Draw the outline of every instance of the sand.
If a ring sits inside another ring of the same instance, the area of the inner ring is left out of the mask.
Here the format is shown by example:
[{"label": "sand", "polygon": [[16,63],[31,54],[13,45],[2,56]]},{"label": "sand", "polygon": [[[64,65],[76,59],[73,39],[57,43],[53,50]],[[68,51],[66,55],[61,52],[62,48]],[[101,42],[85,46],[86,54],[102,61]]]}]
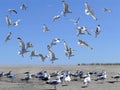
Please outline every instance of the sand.
[{"label": "sand", "polygon": [[96,81],[94,80],[96,77],[91,76],[92,80],[88,87],[84,88],[82,87],[83,85],[83,80],[78,79],[76,82],[73,78],[74,77],[70,77],[72,78],[72,81],[68,83],[67,84],[66,86],[65,83],[64,83],[57,85],[57,90],[120,90],[120,81],[113,83],[109,83],[115,81],[111,76],[112,76],[120,72],[120,66],[118,65],[92,65],[94,66],[90,65],[72,66],[73,65],[67,66],[60,65],[56,66],[52,66],[52,65],[50,66],[2,66],[0,67],[0,71],[2,71],[6,73],[7,72],[10,70],[12,70],[12,73],[15,74],[16,74],[16,78],[12,80],[9,79],[5,77],[2,77],[0,81],[0,90],[54,90],[54,86],[46,84],[44,81],[36,79],[32,80],[34,79],[31,80],[27,83],[20,80],[20,79],[24,77],[24,74],[22,74],[26,71],[30,71],[32,73],[37,73],[42,70],[46,70],[50,73],[56,71],[69,70],[73,73],[77,71],[75,70],[82,70],[86,73],[90,71],[100,71],[105,70],[107,73],[107,78],[104,82],[102,81]]}]

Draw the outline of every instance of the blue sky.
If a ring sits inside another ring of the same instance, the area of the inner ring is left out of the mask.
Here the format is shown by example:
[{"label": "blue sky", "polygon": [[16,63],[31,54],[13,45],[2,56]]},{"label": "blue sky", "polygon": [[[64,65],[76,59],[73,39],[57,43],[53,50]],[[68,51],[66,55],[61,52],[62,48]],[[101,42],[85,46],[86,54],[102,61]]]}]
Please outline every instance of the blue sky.
[{"label": "blue sky", "polygon": [[[0,65],[22,65],[26,64],[31,65],[48,65],[48,64],[52,65],[52,64],[48,58],[44,63],[39,59],[37,58],[30,59],[30,53],[24,55],[24,58],[17,54],[17,53],[20,49],[19,44],[17,37],[21,37],[26,44],[29,40],[34,46],[34,48],[29,49],[31,50],[35,50],[38,52],[36,53],[48,54],[47,48],[46,47],[52,40],[52,39],[57,37],[60,38],[64,39],[70,47],[78,51],[74,52],[74,56],[69,59],[65,56],[64,50],[63,43],[60,43],[53,47],[52,50],[56,55],[59,59],[53,63],[56,65],[58,64],[62,65],[69,64],[67,65],[72,65],[80,63],[95,63],[99,62],[102,63],[106,63],[108,62],[113,63],[120,62],[120,52],[120,47],[119,49],[120,43],[119,41],[120,35],[119,36],[120,30],[119,26],[120,22],[119,18],[120,14],[120,10],[118,10],[119,6],[120,0],[69,0],[65,0],[69,5],[69,7],[72,12],[72,14],[68,14],[64,17],[63,15],[58,21],[52,22],[53,18],[53,16],[60,14],[63,9],[62,5],[61,0],[1,0],[0,3],[0,61],[1,61]],[[77,18],[80,17],[80,21],[78,26],[87,26],[89,31],[91,31],[96,28],[96,27],[99,23],[101,26],[101,32],[100,34],[96,39],[93,33],[90,33],[93,35],[84,35],[77,37],[76,34],[77,33],[76,26],[70,21],[67,19],[75,19]],[[85,15],[85,7],[84,2],[88,2],[96,15],[98,19],[97,21],[93,20],[91,16]],[[12,21],[16,21],[17,19],[21,19],[19,26],[15,27],[12,26],[8,27],[6,23],[5,18],[6,14],[10,17]],[[78,39],[81,39],[85,41],[92,47],[93,47],[93,51],[83,46],[79,46],[77,43]],[[12,35],[11,40],[6,43],[4,42],[5,38],[8,33],[8,32],[12,32]],[[44,33],[42,28],[43,24],[45,24],[49,27],[50,31],[45,33]],[[20,7],[23,3],[27,5],[28,7],[26,11],[24,11],[20,10]],[[7,13],[9,8],[14,9],[18,12],[18,14],[10,13],[12,14]],[[113,11],[110,13],[101,11],[103,7],[111,9]]]}]

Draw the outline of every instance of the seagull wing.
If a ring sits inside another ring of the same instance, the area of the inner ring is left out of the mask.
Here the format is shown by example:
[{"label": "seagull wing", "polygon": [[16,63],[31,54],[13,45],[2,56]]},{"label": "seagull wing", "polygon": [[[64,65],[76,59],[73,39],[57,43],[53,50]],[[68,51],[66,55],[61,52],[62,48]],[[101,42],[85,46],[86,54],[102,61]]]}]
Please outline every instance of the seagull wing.
[{"label": "seagull wing", "polygon": [[25,45],[23,41],[19,36],[18,38],[17,38],[20,44],[20,47],[23,49],[25,49]]},{"label": "seagull wing", "polygon": [[6,37],[5,41],[6,43],[9,39],[10,40],[11,35],[12,33],[10,31]]},{"label": "seagull wing", "polygon": [[8,26],[12,25],[11,19],[7,16],[4,18],[6,18],[6,22]]}]

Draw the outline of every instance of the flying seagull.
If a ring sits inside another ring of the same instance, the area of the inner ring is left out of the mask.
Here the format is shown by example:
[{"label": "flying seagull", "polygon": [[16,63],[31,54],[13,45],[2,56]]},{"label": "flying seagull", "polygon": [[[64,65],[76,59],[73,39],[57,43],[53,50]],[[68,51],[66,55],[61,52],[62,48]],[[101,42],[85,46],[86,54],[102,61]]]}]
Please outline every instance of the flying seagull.
[{"label": "flying seagull", "polygon": [[63,0],[62,1],[63,7],[63,11],[61,12],[64,16],[68,13],[72,13],[73,12],[69,10],[69,7],[67,3]]},{"label": "flying seagull", "polygon": [[33,48],[33,44],[31,42],[27,42],[26,47],[26,49],[31,48]]},{"label": "flying seagull", "polygon": [[8,26],[12,25],[11,19],[6,15],[5,20],[6,18],[6,22]]},{"label": "flying seagull", "polygon": [[17,14],[17,11],[14,9],[8,9],[9,14],[10,13],[14,13]]},{"label": "flying seagull", "polygon": [[71,21],[76,25],[80,24],[79,23],[79,18],[80,20],[79,16],[77,19],[70,19],[70,21]]},{"label": "flying seagull", "polygon": [[106,8],[101,9],[105,12],[107,12],[111,13],[112,11],[113,10]]},{"label": "flying seagull", "polygon": [[47,55],[43,56],[44,55],[40,54],[39,55],[41,59],[43,63],[47,57],[48,59],[48,56]]},{"label": "flying seagull", "polygon": [[65,40],[63,44],[64,44],[65,51],[65,55],[70,59],[70,57],[74,56],[73,53],[75,50],[72,50],[72,48],[69,48]]},{"label": "flying seagull", "polygon": [[5,42],[6,42],[11,39],[11,37],[12,33],[10,31],[6,37]]},{"label": "flying seagull", "polygon": [[88,27],[83,26],[82,27],[78,27],[76,28],[77,30],[77,36],[82,35],[86,33],[89,35],[91,35],[87,28]]},{"label": "flying seagull", "polygon": [[53,22],[59,19],[60,17],[60,15],[57,15],[53,17]]},{"label": "flying seagull", "polygon": [[18,54],[23,56],[24,58],[23,54],[29,52],[29,50],[28,52],[23,41],[20,37],[16,38],[18,39],[21,49],[22,50],[19,50]]},{"label": "flying seagull", "polygon": [[49,55],[50,59],[52,62],[53,64],[55,60],[58,60],[58,58],[56,58],[55,54],[53,54],[55,53],[50,50],[47,51],[49,51]]},{"label": "flying seagull", "polygon": [[97,20],[97,17],[96,16],[92,10],[89,4],[88,3],[87,1],[85,4],[86,9],[85,10],[85,14],[87,15],[91,15],[94,20]]},{"label": "flying seagull", "polygon": [[19,19],[13,23],[13,26],[18,26],[21,20]]},{"label": "flying seagull", "polygon": [[36,54],[36,51],[34,50],[32,51],[31,52],[30,56],[32,60],[32,57],[38,57],[40,55]]},{"label": "flying seagull", "polygon": [[99,35],[101,31],[100,26],[101,25],[97,25],[95,32],[93,29],[93,31],[95,34],[95,38]]},{"label": "flying seagull", "polygon": [[94,49],[88,45],[85,41],[79,39],[78,41],[78,45],[82,45],[87,46],[85,47],[92,49],[90,50]]},{"label": "flying seagull", "polygon": [[61,39],[59,38],[54,38],[50,44],[50,48],[58,43],[62,42],[61,41]]},{"label": "flying seagull", "polygon": [[21,10],[26,10],[27,8],[28,7],[24,4],[23,3],[20,7]]},{"label": "flying seagull", "polygon": [[43,25],[43,32],[45,32],[49,31],[49,29],[44,23]]}]

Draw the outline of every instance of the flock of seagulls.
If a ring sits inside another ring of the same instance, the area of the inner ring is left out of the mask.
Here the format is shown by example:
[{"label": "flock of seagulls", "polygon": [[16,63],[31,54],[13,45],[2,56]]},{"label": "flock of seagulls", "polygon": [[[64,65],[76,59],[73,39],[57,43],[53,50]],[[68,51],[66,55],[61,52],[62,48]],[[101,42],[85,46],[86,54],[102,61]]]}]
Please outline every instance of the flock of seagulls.
[{"label": "flock of seagulls", "polygon": [[[32,73],[28,71],[27,71],[23,73],[20,74],[23,74],[20,79],[20,76],[19,79],[23,82],[24,82],[28,83],[33,81],[34,80],[39,80],[43,81],[44,85],[45,84],[53,85],[55,88],[55,90],[57,89],[57,85],[60,84],[62,84],[63,87],[63,85],[65,86],[69,86],[70,81],[71,82],[74,82],[79,80],[78,84],[79,83],[82,83],[82,88],[85,88],[89,86],[91,82],[95,81],[94,82],[94,83],[99,82],[101,82],[101,84],[106,83],[104,82],[113,83],[118,82],[120,78],[120,73],[119,73],[115,75],[111,76],[111,80],[109,81],[110,80],[105,80],[108,78],[107,73],[107,72],[103,70],[99,72],[97,71],[83,72],[85,71],[78,70],[75,72],[74,73],[69,70],[57,71],[47,73],[49,72],[45,70],[43,70],[41,71],[36,73]],[[15,74],[11,71],[10,71],[6,73],[2,72],[0,72],[0,81],[4,81],[4,78],[8,78],[9,81],[14,82],[14,79],[18,77],[18,74]]]},{"label": "flock of seagulls", "polygon": [[[30,42],[25,43],[23,39],[21,37],[17,37],[20,47],[20,50],[18,51],[18,55],[21,55],[23,58],[25,53],[30,53],[30,58],[32,59],[33,57],[40,58],[43,63],[46,59],[49,59],[53,64],[54,62],[55,61],[59,59],[56,55],[55,51],[52,50],[53,47],[60,43],[62,43],[64,47],[63,53],[64,52],[66,57],[69,59],[74,56],[75,56],[74,52],[78,51],[76,50],[75,50],[70,47],[69,46],[67,42],[67,41],[62,38],[60,38],[56,37],[51,40],[50,44],[46,45],[48,53],[45,55],[44,55],[41,53],[36,53],[36,50],[30,50],[30,48],[34,48],[34,45]],[[71,21],[73,22],[75,26],[77,31],[77,35],[76,35],[78,38],[83,35],[92,35],[93,32],[95,36],[95,38],[97,38],[101,31],[101,28],[99,24],[95,27],[97,28],[91,32],[89,31],[87,26],[79,26],[80,17],[79,17],[75,19],[70,19],[67,21]],[[61,18],[67,17],[67,14],[71,14],[74,13],[70,10],[69,5],[65,0],[62,0],[63,8],[63,9],[60,14],[54,16],[53,18],[53,22],[54,22],[60,19]],[[86,15],[90,15],[93,19],[93,20],[97,21],[98,19],[95,14],[92,8],[91,8],[89,3],[87,2],[84,3],[85,7],[85,13]],[[21,19],[19,19],[14,22],[12,21],[8,15],[5,16],[5,17],[7,25],[10,26],[19,26],[19,24],[21,21]],[[91,50],[93,50],[93,47],[92,47],[86,42],[84,40],[78,39],[77,45],[78,44],[80,46],[84,46]],[[45,24],[43,24],[42,28],[44,33],[48,32],[49,33],[51,31],[49,27]],[[9,32],[6,37],[5,39],[5,43],[6,42],[10,41],[13,33],[11,32]],[[8,13],[17,15],[18,13],[19,15],[18,11],[15,10],[17,9],[8,9]],[[28,5],[23,4],[20,6],[20,10],[24,10],[26,11],[28,7],[26,6]],[[105,12],[110,12],[108,13],[112,12],[111,9],[105,8],[101,9]]]}]

